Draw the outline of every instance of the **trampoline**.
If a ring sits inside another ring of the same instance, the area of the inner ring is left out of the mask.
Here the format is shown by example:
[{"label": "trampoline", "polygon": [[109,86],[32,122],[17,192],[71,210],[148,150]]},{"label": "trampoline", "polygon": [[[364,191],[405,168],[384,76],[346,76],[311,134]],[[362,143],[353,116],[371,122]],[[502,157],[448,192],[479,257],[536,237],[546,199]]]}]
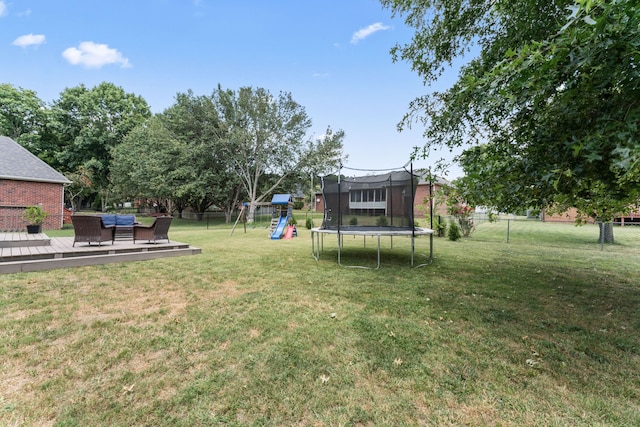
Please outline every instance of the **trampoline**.
[{"label": "trampoline", "polygon": [[[415,226],[414,217],[414,203],[417,177],[413,172],[412,164],[408,171],[407,163],[402,170],[394,170],[386,173],[352,177],[342,176],[342,166],[337,174],[319,178],[322,188],[324,216],[322,226],[311,230],[312,246],[312,256],[318,261],[324,248],[324,235],[336,236],[338,244],[337,261],[340,266],[347,267],[379,269],[381,264],[381,237],[389,237],[393,248],[393,237],[407,237],[411,239],[411,266],[418,267],[429,265],[433,260],[433,230]],[[377,264],[375,268],[357,265],[342,265],[343,236],[345,236],[362,236],[366,247],[366,237],[377,238]],[[429,262],[415,266],[415,239],[420,236],[429,236]]]}]

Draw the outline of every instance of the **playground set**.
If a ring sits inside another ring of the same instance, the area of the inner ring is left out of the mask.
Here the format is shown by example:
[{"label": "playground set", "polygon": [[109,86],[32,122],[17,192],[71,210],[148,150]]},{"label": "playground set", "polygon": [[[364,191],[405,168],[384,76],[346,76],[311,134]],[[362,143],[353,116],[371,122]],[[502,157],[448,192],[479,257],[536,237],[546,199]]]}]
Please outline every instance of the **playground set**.
[{"label": "playground set", "polygon": [[286,239],[290,239],[295,236],[297,237],[297,228],[292,224],[293,214],[293,201],[290,194],[275,194],[272,199],[271,203],[272,207],[272,220],[270,230],[270,236],[272,240]]},{"label": "playground set", "polygon": [[[289,239],[293,237],[297,237],[297,229],[293,222],[293,202],[291,194],[275,194],[270,203],[253,203],[254,207],[260,208],[268,205],[271,209],[271,221],[269,235],[272,240]],[[232,236],[238,222],[242,221],[246,234],[246,211],[252,204],[248,202],[244,202],[234,225],[231,231]]]}]

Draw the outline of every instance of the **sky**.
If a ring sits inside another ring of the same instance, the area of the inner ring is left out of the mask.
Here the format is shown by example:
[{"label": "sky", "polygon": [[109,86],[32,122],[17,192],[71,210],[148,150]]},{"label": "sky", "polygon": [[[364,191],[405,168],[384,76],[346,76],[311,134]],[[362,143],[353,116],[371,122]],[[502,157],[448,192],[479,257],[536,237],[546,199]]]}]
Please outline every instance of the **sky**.
[{"label": "sky", "polygon": [[[414,31],[375,0],[0,0],[0,82],[35,91],[40,99],[48,103],[58,99],[64,89],[84,84],[89,89],[103,82],[110,82],[145,99],[155,114],[173,105],[176,94],[192,90],[195,95],[209,95],[218,87],[235,90],[245,86],[265,88],[273,94],[287,92],[303,107],[313,123],[309,137],[321,137],[328,127],[345,132],[344,147],[348,168],[372,170],[394,169],[406,165],[415,146],[422,146],[422,127],[398,132],[397,125],[407,111],[410,100],[434,90],[443,90],[453,83],[457,73],[449,72],[433,87],[425,87],[420,77],[404,62],[393,63],[390,50],[395,45],[409,42]],[[451,154],[444,150],[414,162],[414,168],[434,166],[439,158],[451,159]],[[462,174],[455,166],[446,177],[452,179]]]}]

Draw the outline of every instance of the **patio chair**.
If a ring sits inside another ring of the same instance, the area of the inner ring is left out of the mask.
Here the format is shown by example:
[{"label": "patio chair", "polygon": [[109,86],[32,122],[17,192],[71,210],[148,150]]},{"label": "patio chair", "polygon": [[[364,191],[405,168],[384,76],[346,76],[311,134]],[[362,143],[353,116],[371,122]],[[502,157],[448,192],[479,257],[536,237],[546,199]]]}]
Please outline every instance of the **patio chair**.
[{"label": "patio chair", "polygon": [[100,216],[84,215],[72,215],[71,217],[75,235],[73,245],[74,247],[76,242],[88,242],[90,246],[92,242],[97,242],[100,247],[103,241],[104,242],[111,240],[112,246],[115,239],[115,226],[106,226],[104,225]]},{"label": "patio chair", "polygon": [[169,216],[157,217],[152,225],[148,226],[140,225],[134,225],[133,230],[133,240],[134,244],[138,240],[146,240],[150,243],[152,240],[155,244],[157,240],[162,240],[166,239],[169,243],[168,231],[173,218]]}]

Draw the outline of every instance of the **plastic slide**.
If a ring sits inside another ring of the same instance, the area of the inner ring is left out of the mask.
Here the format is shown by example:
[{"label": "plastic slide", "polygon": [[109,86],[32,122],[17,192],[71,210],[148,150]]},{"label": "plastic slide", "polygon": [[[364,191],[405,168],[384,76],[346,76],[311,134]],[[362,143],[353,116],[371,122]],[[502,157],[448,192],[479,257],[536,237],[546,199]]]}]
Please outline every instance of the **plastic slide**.
[{"label": "plastic slide", "polygon": [[288,226],[284,236],[283,235],[283,239],[292,239],[294,230],[294,226]]},{"label": "plastic slide", "polygon": [[279,240],[283,234],[285,227],[287,223],[287,217],[281,217],[271,237],[272,240]]}]

